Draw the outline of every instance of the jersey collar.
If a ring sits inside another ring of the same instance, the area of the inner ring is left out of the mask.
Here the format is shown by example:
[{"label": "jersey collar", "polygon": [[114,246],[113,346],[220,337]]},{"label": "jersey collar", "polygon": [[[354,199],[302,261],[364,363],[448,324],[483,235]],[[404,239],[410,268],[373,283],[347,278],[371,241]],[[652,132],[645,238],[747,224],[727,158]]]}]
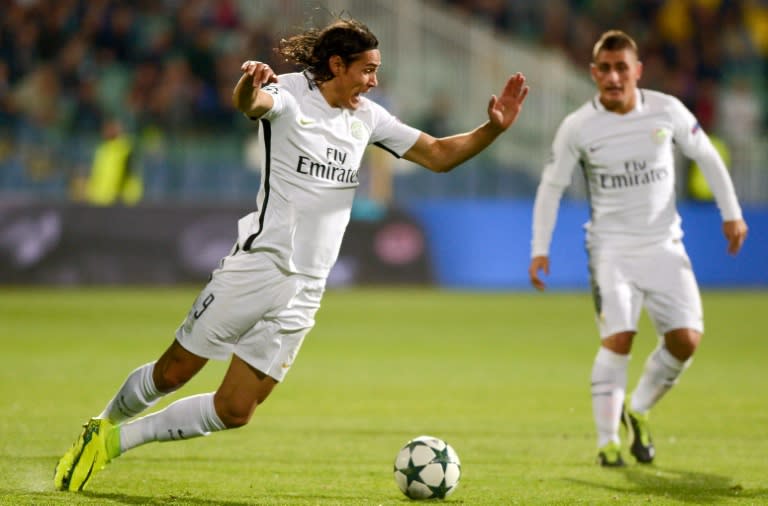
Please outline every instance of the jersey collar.
[{"label": "jersey collar", "polygon": [[[643,89],[638,88],[635,93],[636,97],[634,109],[629,112],[643,112],[645,105],[645,95]],[[599,99],[599,93],[593,97],[592,104],[595,109],[599,111],[607,111],[603,105]]]}]

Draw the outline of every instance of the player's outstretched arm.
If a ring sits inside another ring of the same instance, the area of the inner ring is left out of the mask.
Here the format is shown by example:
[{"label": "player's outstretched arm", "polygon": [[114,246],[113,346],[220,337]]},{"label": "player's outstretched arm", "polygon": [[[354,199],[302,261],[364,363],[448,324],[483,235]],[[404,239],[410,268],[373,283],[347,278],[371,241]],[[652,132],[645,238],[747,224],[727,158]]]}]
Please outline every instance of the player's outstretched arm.
[{"label": "player's outstretched arm", "polygon": [[487,111],[489,119],[486,123],[469,132],[441,138],[436,138],[422,132],[414,145],[404,154],[404,158],[436,172],[446,172],[474,156],[490,145],[498,136],[512,125],[517,119],[529,90],[525,78],[520,72],[509,78],[499,96],[493,95],[490,100]]},{"label": "player's outstretched arm", "polygon": [[241,68],[243,74],[236,85],[233,92],[233,104],[235,108],[252,118],[257,118],[261,116],[271,109],[274,103],[272,96],[265,92],[261,91],[262,86],[278,82],[277,76],[268,64],[256,61],[249,60],[242,63]]},{"label": "player's outstretched arm", "polygon": [[735,220],[723,221],[723,232],[728,242],[728,253],[734,255],[739,252],[746,238],[748,230],[746,223],[743,219],[739,219]]}]

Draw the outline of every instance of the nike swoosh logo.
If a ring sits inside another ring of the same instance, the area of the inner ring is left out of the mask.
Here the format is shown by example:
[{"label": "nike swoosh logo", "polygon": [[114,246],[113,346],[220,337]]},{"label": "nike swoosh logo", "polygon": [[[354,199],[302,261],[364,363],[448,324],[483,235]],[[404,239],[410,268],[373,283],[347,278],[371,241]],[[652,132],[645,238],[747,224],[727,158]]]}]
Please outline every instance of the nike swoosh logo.
[{"label": "nike swoosh logo", "polygon": [[602,146],[590,146],[588,149],[590,153],[592,153],[602,148]]},{"label": "nike swoosh logo", "polygon": [[305,126],[315,123],[315,121],[307,119],[301,118],[298,119],[300,125]]}]

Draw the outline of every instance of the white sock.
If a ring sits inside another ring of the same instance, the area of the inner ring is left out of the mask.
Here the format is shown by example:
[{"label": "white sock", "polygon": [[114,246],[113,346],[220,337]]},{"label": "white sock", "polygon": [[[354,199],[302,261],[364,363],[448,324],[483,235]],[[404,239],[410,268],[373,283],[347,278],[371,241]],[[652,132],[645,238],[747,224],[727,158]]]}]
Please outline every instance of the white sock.
[{"label": "white sock", "polygon": [[683,362],[674,357],[666,348],[663,342],[649,355],[642,374],[635,389],[632,394],[630,407],[633,411],[643,414],[648,412],[677,382],[680,375],[690,364],[692,359]]},{"label": "white sock", "polygon": [[130,374],[115,396],[108,404],[99,416],[115,424],[119,424],[139,414],[156,403],[165,394],[158,391],[152,378],[155,362],[151,362],[136,369]]},{"label": "white sock", "polygon": [[213,403],[214,393],[207,393],[183,398],[171,404],[162,410],[145,416],[121,426],[120,431],[120,447],[122,453],[134,447],[155,441],[167,441],[189,439],[201,436],[205,436],[212,432],[224,430],[226,427],[217,414]]},{"label": "white sock", "polygon": [[610,442],[620,443],[619,430],[620,418],[625,395],[627,379],[627,372],[630,356],[619,354],[601,346],[595,358],[591,376],[591,389],[593,413],[597,431],[598,443],[598,449]]}]

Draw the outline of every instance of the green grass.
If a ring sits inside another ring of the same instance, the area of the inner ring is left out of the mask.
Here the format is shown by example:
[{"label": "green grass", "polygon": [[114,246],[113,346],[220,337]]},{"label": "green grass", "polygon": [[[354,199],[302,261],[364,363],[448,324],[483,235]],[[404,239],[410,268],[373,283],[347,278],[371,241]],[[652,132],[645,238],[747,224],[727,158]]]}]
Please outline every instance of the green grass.
[{"label": "green grass", "polygon": [[[580,293],[472,293],[411,289],[329,291],[295,367],[245,428],[184,442],[145,445],[123,455],[95,477],[87,493],[53,492],[52,473],[55,462],[75,437],[83,421],[99,412],[132,369],[155,358],[166,348],[198,288],[37,289],[6,287],[0,293],[0,504],[365,505],[397,505],[411,502],[398,492],[392,476],[392,462],[400,446],[415,435],[430,434],[449,440],[463,460],[461,487],[445,502],[470,505],[605,504],[768,504],[767,314],[768,292],[706,292],[704,298],[707,332],[692,367],[654,411],[652,419],[658,454],[655,464],[610,471],[596,466],[589,386],[591,363],[598,344],[588,295]],[[158,406],[186,395],[214,390],[227,364],[212,361],[191,383]],[[632,388],[655,338],[645,316],[629,370]]]}]

